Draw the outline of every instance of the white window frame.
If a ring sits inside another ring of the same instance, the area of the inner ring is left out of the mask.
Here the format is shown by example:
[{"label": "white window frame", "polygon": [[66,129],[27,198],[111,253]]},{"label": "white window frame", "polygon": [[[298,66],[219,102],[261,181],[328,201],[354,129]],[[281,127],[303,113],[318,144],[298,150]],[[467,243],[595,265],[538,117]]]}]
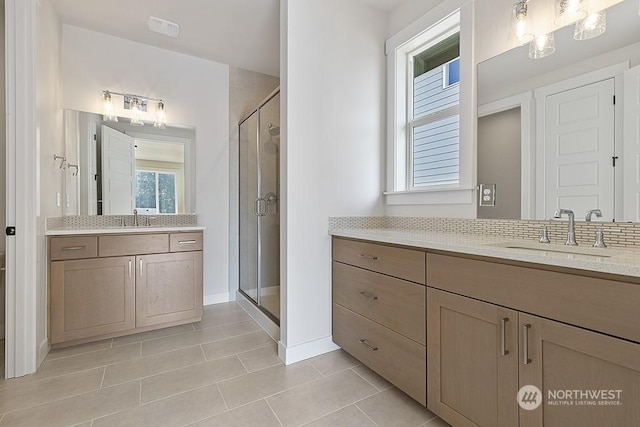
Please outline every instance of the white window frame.
[{"label": "white window frame", "polygon": [[[136,209],[143,210],[139,213],[145,214],[164,215],[173,215],[177,214],[178,206],[177,172],[176,171],[152,169],[146,168],[136,168],[135,170],[136,176],[138,172],[147,172],[155,174],[155,212],[152,212],[153,209],[149,208],[140,208],[136,206]],[[174,179],[174,195],[176,210],[176,212],[164,213],[159,213],[159,174],[173,175]]]},{"label": "white window frame", "polygon": [[[439,4],[426,14],[388,40],[386,44],[387,60],[387,181],[386,202],[390,205],[433,204],[473,204],[475,183],[476,100],[475,87],[475,63],[473,51],[473,25],[474,3],[462,0],[448,0]],[[459,180],[457,184],[446,184],[412,188],[409,172],[410,162],[408,115],[408,99],[412,95],[408,84],[410,73],[408,55],[432,39],[434,44],[443,39],[443,35],[450,35],[456,32],[458,27],[460,32],[460,143]]]}]

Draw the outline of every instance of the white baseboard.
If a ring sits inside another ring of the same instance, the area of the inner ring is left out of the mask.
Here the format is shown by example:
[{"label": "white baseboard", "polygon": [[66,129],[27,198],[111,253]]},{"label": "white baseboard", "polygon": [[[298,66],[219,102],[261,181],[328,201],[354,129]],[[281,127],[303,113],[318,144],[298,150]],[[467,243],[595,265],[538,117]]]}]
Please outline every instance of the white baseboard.
[{"label": "white baseboard", "polygon": [[278,344],[278,354],[280,359],[287,365],[295,363],[300,361],[336,350],[341,348],[332,341],[332,336],[327,337],[301,344],[296,346],[288,347],[284,346],[281,341]]},{"label": "white baseboard", "polygon": [[245,296],[238,292],[236,295],[236,301],[244,310],[248,315],[254,319],[263,330],[277,342],[280,340],[280,328],[265,314],[256,306],[245,297]]},{"label": "white baseboard", "polygon": [[210,294],[206,295],[206,293],[203,297],[203,305],[209,305],[228,302],[230,301],[229,292],[224,292],[226,293]]},{"label": "white baseboard", "polygon": [[39,344],[38,354],[37,367],[39,368],[42,363],[49,352],[51,348],[49,342],[47,338],[46,338]]}]

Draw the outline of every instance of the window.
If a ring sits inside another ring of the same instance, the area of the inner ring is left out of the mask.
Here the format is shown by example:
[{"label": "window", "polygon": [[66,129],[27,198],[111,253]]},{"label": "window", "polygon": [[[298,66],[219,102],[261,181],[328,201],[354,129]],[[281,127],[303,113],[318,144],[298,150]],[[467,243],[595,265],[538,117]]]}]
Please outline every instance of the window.
[{"label": "window", "polygon": [[408,98],[407,111],[411,112],[408,123],[409,166],[409,189],[446,184],[457,184],[459,180],[459,74],[460,39],[458,32],[433,45],[428,42],[409,54],[409,69],[412,73],[408,90],[412,93]]},{"label": "window", "polygon": [[[472,34],[473,8],[467,3],[461,6],[455,1],[446,0],[441,4],[389,39],[386,44],[388,59],[388,102],[387,183],[386,200],[388,204],[466,204],[473,202],[473,156],[475,99],[472,82],[473,78]],[[462,27],[461,22],[470,24]]]},{"label": "window", "polygon": [[153,214],[173,214],[177,213],[177,197],[176,174],[172,172],[166,172],[142,170],[136,170],[136,208],[140,213]]}]

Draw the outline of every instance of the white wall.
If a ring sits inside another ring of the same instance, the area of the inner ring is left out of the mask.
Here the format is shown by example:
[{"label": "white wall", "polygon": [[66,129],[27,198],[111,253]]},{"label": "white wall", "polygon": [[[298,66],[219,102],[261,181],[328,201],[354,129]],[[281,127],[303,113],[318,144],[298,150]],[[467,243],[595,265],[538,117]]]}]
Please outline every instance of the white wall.
[{"label": "white wall", "polygon": [[[71,26],[63,25],[62,53],[63,101],[64,108],[98,113],[102,111],[101,96],[103,89],[165,99],[168,123],[189,125],[196,127],[196,209],[199,224],[208,227],[204,234],[204,304],[228,301],[229,227],[229,124],[229,69],[227,65],[192,57]],[[114,97],[116,107],[120,108],[121,97]],[[119,115],[129,116],[127,110],[120,110]]]},{"label": "white wall", "polygon": [[39,347],[39,362],[48,351],[46,347],[47,333],[47,266],[46,239],[44,235],[46,217],[62,216],[62,207],[57,206],[56,193],[62,194],[64,171],[59,169],[60,161],[53,161],[54,154],[63,155],[64,153],[61,80],[60,71],[60,55],[62,32],[62,27],[50,0],[42,0],[38,11],[39,27],[38,45],[36,102],[39,140],[39,186],[40,204],[37,214],[37,341]]},{"label": "white wall", "polygon": [[385,64],[383,49],[386,32],[386,15],[359,3],[339,0],[310,0],[302,2],[282,0],[281,5],[281,55],[284,67],[281,71],[282,100],[281,145],[283,153],[283,239],[283,294],[284,314],[281,324],[280,354],[288,363],[335,348],[331,342],[331,246],[327,229],[329,216],[358,215],[380,215],[383,211],[381,195],[384,169],[382,159],[384,130]]},{"label": "white wall", "polygon": [[[6,121],[2,118],[0,121],[0,225],[3,230],[6,225]],[[0,339],[5,338],[5,276],[3,271],[0,275]],[[0,19],[0,81],[5,81],[5,24],[4,19]],[[6,113],[6,105],[5,86],[0,84],[0,117],[4,118]],[[4,256],[5,250],[5,233],[0,232],[0,251]],[[0,16],[4,16],[4,1],[0,1]]]}]

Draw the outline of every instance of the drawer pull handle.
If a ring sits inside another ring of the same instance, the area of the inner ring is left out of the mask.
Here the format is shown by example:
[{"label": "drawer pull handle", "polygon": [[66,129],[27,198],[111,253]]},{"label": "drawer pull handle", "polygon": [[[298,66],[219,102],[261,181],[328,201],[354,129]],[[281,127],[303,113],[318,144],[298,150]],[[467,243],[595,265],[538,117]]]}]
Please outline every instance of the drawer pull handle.
[{"label": "drawer pull handle", "polygon": [[531,324],[525,324],[523,327],[523,361],[524,365],[529,365],[532,361],[529,357],[528,346],[529,336],[528,338],[529,332],[530,327],[531,329]]},{"label": "drawer pull handle", "polygon": [[139,261],[140,277],[143,277],[144,273],[143,264],[143,259],[140,259]]},{"label": "drawer pull handle", "polygon": [[69,251],[78,250],[82,250],[86,249],[86,246],[70,246],[68,247],[63,247],[62,250],[71,250]]},{"label": "drawer pull handle", "polygon": [[178,241],[178,244],[195,244],[196,242],[196,240],[185,240],[181,241]]},{"label": "drawer pull handle", "polygon": [[509,352],[506,347],[506,324],[509,320],[509,318],[502,318],[501,321],[501,356],[505,356],[509,354]]},{"label": "drawer pull handle", "polygon": [[358,255],[358,257],[363,258],[374,260],[378,260],[378,257],[376,256],[362,253]]},{"label": "drawer pull handle", "polygon": [[360,294],[365,297],[373,300],[377,300],[378,298],[378,297],[371,293],[366,291],[361,291]]},{"label": "drawer pull handle", "polygon": [[361,339],[358,341],[372,351],[377,351],[378,349],[378,347],[373,346],[368,343],[367,343],[365,339]]},{"label": "drawer pull handle", "polygon": [[129,260],[128,263],[128,277],[131,278],[132,276],[132,260]]}]

